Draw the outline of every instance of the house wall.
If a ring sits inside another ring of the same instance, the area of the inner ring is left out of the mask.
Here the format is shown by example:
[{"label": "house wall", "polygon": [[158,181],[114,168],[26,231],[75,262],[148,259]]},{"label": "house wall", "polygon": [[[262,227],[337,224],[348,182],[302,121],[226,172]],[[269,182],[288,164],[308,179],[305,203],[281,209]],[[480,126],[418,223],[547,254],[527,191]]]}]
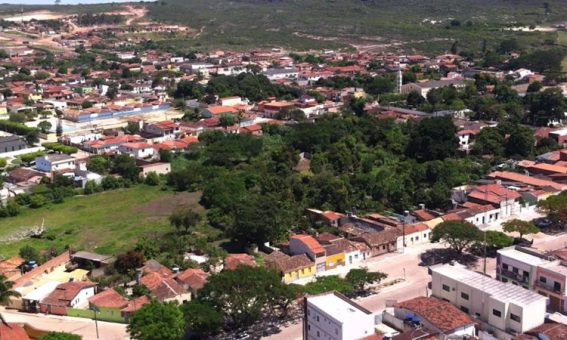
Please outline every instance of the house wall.
[{"label": "house wall", "polygon": [[69,306],[73,308],[79,306],[83,306],[88,305],[88,298],[89,298],[95,295],[95,288],[93,287],[89,287],[81,290],[70,303]]},{"label": "house wall", "polygon": [[313,277],[315,275],[316,271],[315,265],[311,266],[289,272],[283,274],[283,282],[286,283],[290,283],[303,278]]},{"label": "house wall", "polygon": [[[443,276],[433,271],[432,276],[432,292],[433,296],[440,298],[449,302],[466,312],[487,323],[492,326],[504,331],[515,331],[520,333],[544,323],[546,308],[545,300],[538,301],[526,306],[521,306],[499,300],[485,292],[469,286],[449,277]],[[520,322],[511,319],[511,313],[521,317]],[[462,293],[468,294],[468,299],[463,299]],[[448,287],[449,291],[443,289],[443,284]],[[501,312],[499,317],[497,312]]]},{"label": "house wall", "polygon": [[[504,256],[499,253],[497,255],[497,280],[504,282],[512,282],[524,286],[524,288],[530,289],[533,285],[535,281],[535,277],[536,267],[507,256]],[[524,273],[529,273],[526,277]],[[504,268],[506,264],[507,265],[507,269]]]},{"label": "house wall", "polygon": [[363,317],[352,322],[344,323],[338,320],[336,320],[326,313],[315,306],[307,302],[307,329],[308,339],[342,340],[353,339],[360,339],[368,336],[374,333],[374,329],[375,325],[374,320],[374,315],[371,314]]},{"label": "house wall", "polygon": [[335,268],[340,265],[345,265],[345,254],[343,253],[333,255],[327,256],[326,255],[325,262],[326,269],[330,269]]},{"label": "house wall", "polygon": [[289,248],[292,255],[298,255],[305,254],[313,261],[317,260],[316,259],[315,254],[311,251],[309,247],[306,245],[300,240],[295,239],[291,238],[289,244]]},{"label": "house wall", "polygon": [[358,250],[353,251],[348,253],[345,253],[345,264],[348,265],[359,263],[362,261],[363,261],[364,257],[362,253]]},{"label": "house wall", "polygon": [[75,165],[75,160],[73,160],[62,162],[52,162],[48,159],[44,157],[40,157],[36,159],[36,168],[41,171],[48,172],[57,171],[65,169],[74,169]]}]

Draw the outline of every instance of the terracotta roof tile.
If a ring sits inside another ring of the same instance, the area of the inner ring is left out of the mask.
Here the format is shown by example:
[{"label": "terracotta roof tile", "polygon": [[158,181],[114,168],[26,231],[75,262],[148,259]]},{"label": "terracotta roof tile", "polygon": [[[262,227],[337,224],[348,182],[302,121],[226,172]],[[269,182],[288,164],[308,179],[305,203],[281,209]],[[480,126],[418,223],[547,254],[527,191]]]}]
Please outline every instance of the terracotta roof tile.
[{"label": "terracotta roof tile", "polygon": [[231,270],[237,269],[236,268],[241,265],[252,266],[252,267],[256,266],[256,262],[253,256],[243,253],[239,253],[241,254],[230,254],[225,258],[224,263],[224,269]]},{"label": "terracotta roof tile", "polygon": [[474,322],[469,315],[461,311],[453,305],[447,302],[434,298],[418,297],[413,299],[401,302],[394,305],[394,307],[399,308],[406,309],[416,314],[420,317],[426,320],[441,331],[443,332],[447,332],[469,325],[474,324]]},{"label": "terracotta roof tile", "polygon": [[121,295],[113,289],[111,288],[97,294],[89,298],[89,302],[93,305],[97,307],[116,308],[125,308],[128,304],[128,300]]}]

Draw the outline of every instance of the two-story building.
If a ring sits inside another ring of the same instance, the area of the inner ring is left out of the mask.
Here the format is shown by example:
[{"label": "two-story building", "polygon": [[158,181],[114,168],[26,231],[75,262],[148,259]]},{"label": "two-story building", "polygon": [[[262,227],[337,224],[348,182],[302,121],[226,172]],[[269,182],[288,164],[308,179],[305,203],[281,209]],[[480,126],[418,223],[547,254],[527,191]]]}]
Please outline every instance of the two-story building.
[{"label": "two-story building", "polygon": [[566,290],[567,280],[567,267],[566,263],[560,260],[550,262],[539,266],[536,271],[535,290],[540,294],[549,298],[549,305],[550,309],[564,313],[567,312],[567,302],[566,304],[567,296]]},{"label": "two-story building", "polygon": [[74,157],[64,154],[51,154],[35,158],[36,165],[36,169],[43,172],[51,173],[57,171],[70,170],[75,168],[76,160]]},{"label": "two-story building", "polygon": [[300,234],[291,236],[289,243],[289,250],[292,255],[299,255],[304,254],[308,256],[310,260],[315,262],[316,270],[317,272],[321,272],[326,270],[326,254],[325,250],[317,240],[313,237],[309,235],[298,235]]},{"label": "two-story building", "polygon": [[548,298],[534,292],[509,283],[504,283],[479,273],[470,270],[459,264],[452,265],[448,264],[430,266],[432,295],[449,302],[480,321],[484,328],[494,333],[500,338],[509,339],[510,335],[519,334],[536,327],[544,323]]},{"label": "two-story building", "polygon": [[536,276],[538,267],[553,261],[553,259],[534,248],[516,246],[505,248],[497,251],[496,279],[504,283],[509,282],[515,285],[519,285],[527,289],[533,289],[536,282]]}]

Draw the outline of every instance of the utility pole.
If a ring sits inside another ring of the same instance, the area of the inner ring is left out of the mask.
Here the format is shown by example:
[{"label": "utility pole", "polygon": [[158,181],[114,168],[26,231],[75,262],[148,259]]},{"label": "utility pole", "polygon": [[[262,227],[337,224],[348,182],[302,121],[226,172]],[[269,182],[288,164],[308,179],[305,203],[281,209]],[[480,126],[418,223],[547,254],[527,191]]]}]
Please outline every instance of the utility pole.
[{"label": "utility pole", "polygon": [[483,272],[486,276],[486,266],[487,262],[486,255],[486,231],[483,231],[484,238],[483,247]]}]

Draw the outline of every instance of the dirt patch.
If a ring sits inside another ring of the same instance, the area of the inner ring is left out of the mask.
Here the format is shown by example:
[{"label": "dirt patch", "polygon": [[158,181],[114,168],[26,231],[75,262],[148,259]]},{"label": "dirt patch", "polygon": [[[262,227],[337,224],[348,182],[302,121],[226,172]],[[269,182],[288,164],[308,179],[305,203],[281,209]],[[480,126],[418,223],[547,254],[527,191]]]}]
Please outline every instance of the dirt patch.
[{"label": "dirt patch", "polygon": [[174,193],[162,196],[154,200],[136,207],[133,212],[154,218],[161,216],[168,216],[178,209],[185,207],[190,207],[199,212],[203,212],[204,208],[199,203],[201,196],[200,192],[183,192],[179,193]]}]

